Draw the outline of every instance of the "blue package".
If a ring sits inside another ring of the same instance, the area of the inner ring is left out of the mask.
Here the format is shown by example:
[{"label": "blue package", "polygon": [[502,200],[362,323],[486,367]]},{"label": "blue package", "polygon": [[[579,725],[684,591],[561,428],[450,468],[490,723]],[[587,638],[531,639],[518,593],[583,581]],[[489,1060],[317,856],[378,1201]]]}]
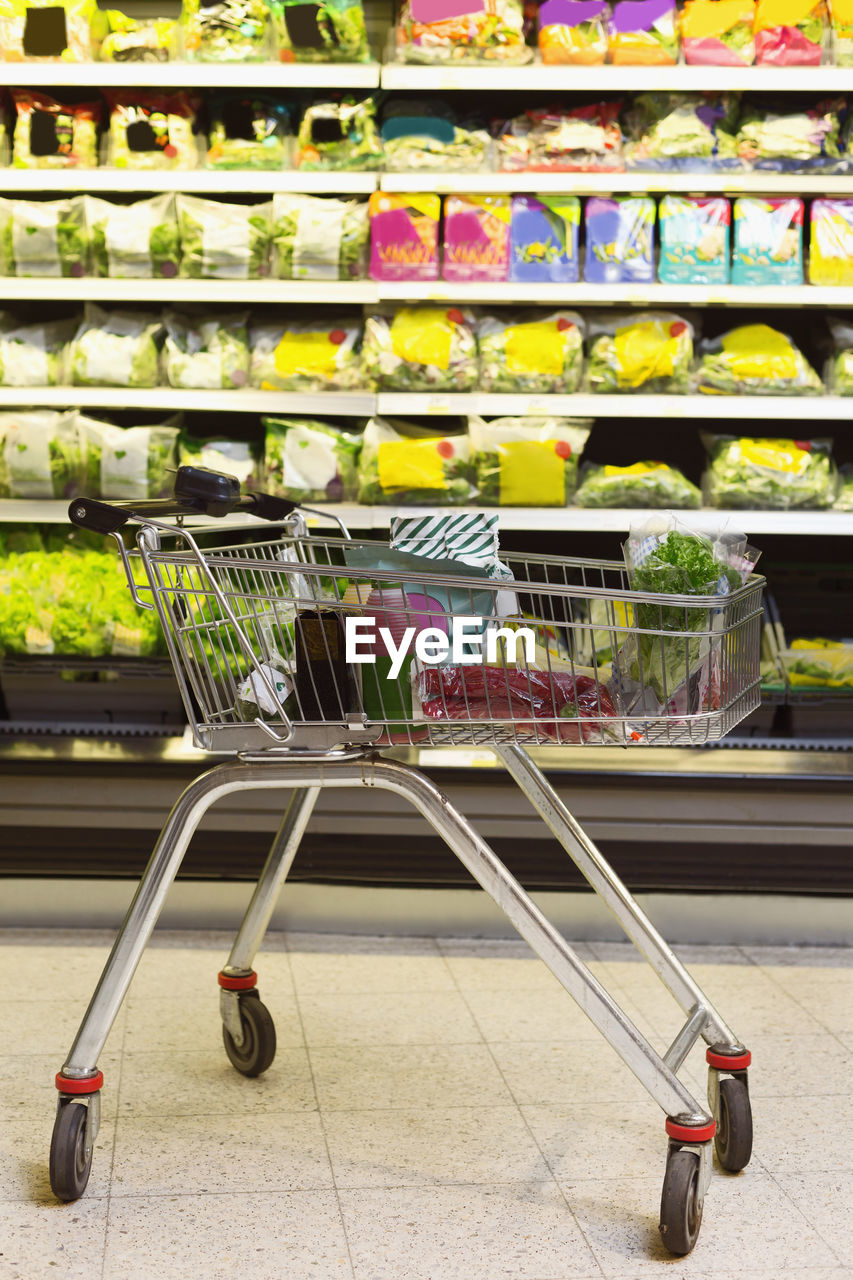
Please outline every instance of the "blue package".
[{"label": "blue package", "polygon": [[779,198],[741,197],[734,201],[734,240],[732,258],[732,283],[738,285],[799,285],[803,283],[803,231],[804,203],[799,197]]},{"label": "blue package", "polygon": [[655,203],[650,197],[620,197],[610,198],[592,197],[587,200],[585,210],[586,248],[584,280],[593,283],[648,283],[654,281],[654,243]]},{"label": "blue package", "polygon": [[511,212],[509,280],[521,281],[573,283],[579,280],[579,262],[578,247],[580,212],[580,200],[572,196],[535,196],[519,195],[512,198]]},{"label": "blue package", "polygon": [[659,211],[660,257],[658,271],[660,281],[670,283],[727,284],[729,280],[729,256],[731,209],[726,197],[699,198],[668,194],[660,200]]}]

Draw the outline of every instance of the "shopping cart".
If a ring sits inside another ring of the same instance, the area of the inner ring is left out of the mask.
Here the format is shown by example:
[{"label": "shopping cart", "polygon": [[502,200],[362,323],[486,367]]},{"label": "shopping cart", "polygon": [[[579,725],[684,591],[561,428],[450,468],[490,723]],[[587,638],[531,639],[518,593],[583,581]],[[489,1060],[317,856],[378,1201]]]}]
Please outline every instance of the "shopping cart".
[{"label": "shopping cart", "polygon": [[[669,948],[526,752],[527,745],[690,745],[719,739],[758,704],[762,579],[756,575],[726,596],[643,595],[630,590],[625,568],[618,563],[510,553],[497,571],[403,555],[385,544],[352,540],[342,525],[336,537],[309,536],[306,518],[291,502],[262,495],[241,495],[236,481],[200,469],[180,468],[173,500],[115,503],[78,499],[68,508],[72,523],[115,537],[136,603],[158,614],[197,746],[235,757],[205,772],[185,790],[168,817],[57,1082],[59,1098],[50,1156],[51,1186],[61,1201],[80,1197],[89,1178],[103,1076],[97,1062],[191,838],[212,803],[236,790],[290,788],[293,794],[219,981],[224,1046],[232,1065],[245,1076],[257,1076],[273,1063],[275,1027],[259,996],[253,964],[321,788],[382,788],[407,800],[424,816],[580,1006],[666,1114],[667,1149],[659,1226],[672,1253],[689,1253],[698,1235],[714,1144],[722,1168],[738,1172],[752,1155],[752,1125],[747,1080],[750,1055]],[[530,898],[478,833],[426,775],[381,751],[394,744],[486,744],[496,755],[683,1009],[687,1018],[665,1054],[658,1053]],[[708,1108],[697,1102],[676,1074],[700,1036],[708,1045]],[[272,526],[190,532],[179,517],[240,510],[265,518]],[[359,663],[346,661],[347,635],[359,631]],[[135,550],[122,536],[126,524],[136,524]]]}]

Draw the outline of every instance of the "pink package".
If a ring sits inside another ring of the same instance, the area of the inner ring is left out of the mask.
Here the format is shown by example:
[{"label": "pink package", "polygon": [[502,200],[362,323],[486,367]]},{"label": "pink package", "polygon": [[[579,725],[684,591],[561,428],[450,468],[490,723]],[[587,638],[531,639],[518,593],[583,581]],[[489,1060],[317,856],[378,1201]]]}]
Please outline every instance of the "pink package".
[{"label": "pink package", "polygon": [[511,196],[449,196],[445,198],[442,278],[448,281],[502,281],[508,278],[510,250]]},{"label": "pink package", "polygon": [[437,280],[439,272],[439,225],[441,204],[439,196],[427,194],[395,195],[374,191],[369,201],[371,249],[370,256],[370,277],[376,280]]}]

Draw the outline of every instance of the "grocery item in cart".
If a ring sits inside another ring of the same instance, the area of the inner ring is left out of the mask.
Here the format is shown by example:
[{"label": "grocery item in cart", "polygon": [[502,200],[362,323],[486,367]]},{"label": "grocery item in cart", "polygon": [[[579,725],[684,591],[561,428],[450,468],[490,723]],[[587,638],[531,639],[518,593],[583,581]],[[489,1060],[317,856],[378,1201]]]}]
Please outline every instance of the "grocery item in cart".
[{"label": "grocery item in cart", "polygon": [[619,315],[590,319],[588,323],[589,347],[588,381],[591,392],[687,393],[693,352],[693,325],[673,313],[642,312],[631,315]]},{"label": "grocery item in cart", "polygon": [[757,0],[754,26],[756,58],[757,65],[791,66],[800,65],[817,66],[821,64],[829,35],[827,6],[823,0]]},{"label": "grocery item in cart", "polygon": [[659,279],[664,283],[725,284],[729,282],[729,253],[731,210],[729,202],[725,197],[698,197],[667,195],[660,200],[658,211],[660,247],[658,270]]},{"label": "grocery item in cart", "polygon": [[525,44],[524,29],[525,25],[524,8],[521,0],[404,0],[396,33],[396,48],[398,59],[409,62],[433,63],[468,61],[498,61],[506,63],[522,63],[530,60],[532,52]]},{"label": "grocery item in cart", "polygon": [[824,509],[832,506],[836,493],[837,477],[832,455],[832,441],[828,439],[774,439],[702,434],[709,460],[705,483],[710,505],[731,509]]},{"label": "grocery item in cart", "polygon": [[467,434],[443,433],[438,429],[372,417],[365,428],[358,468],[358,501],[365,504],[448,504],[469,502],[474,494],[469,471],[470,448]]},{"label": "grocery item in cart", "polygon": [[439,227],[442,201],[439,196],[426,194],[398,195],[374,191],[369,200],[370,235],[370,277],[377,280],[437,280],[439,272]]},{"label": "grocery item in cart", "polygon": [[584,266],[584,279],[591,283],[646,283],[654,280],[654,253],[655,201],[649,197],[591,197],[585,203],[586,256]]},{"label": "grocery item in cart", "polygon": [[442,278],[453,282],[506,280],[508,275],[511,208],[511,198],[507,195],[480,196],[466,195],[447,195],[444,204]]},{"label": "grocery item in cart", "polygon": [[274,22],[278,57],[284,62],[357,62],[367,60],[370,55],[362,0],[318,0],[314,3],[307,3],[303,0],[272,0],[270,11]]},{"label": "grocery item in cart", "polygon": [[85,197],[76,196],[53,201],[7,200],[0,197],[0,243],[2,247],[3,273],[8,276],[79,277],[87,274],[89,267],[89,247],[85,211]]},{"label": "grocery item in cart", "polygon": [[383,167],[388,172],[413,171],[460,171],[473,172],[485,166],[491,148],[491,136],[482,121],[459,114],[448,103],[405,99],[385,104],[380,132],[384,156]]},{"label": "grocery item in cart", "polygon": [[578,314],[570,311],[561,311],[553,313],[529,312],[513,317],[485,316],[478,322],[477,335],[480,354],[480,387],[483,391],[516,394],[566,394],[578,390],[582,378],[584,322]]},{"label": "grocery item in cart", "polygon": [[699,346],[700,360],[696,375],[696,390],[710,394],[765,395],[820,395],[824,391],[821,379],[788,336],[766,325],[755,324],[737,327],[718,337],[702,340]]},{"label": "grocery item in cart", "polygon": [[674,65],[678,62],[679,41],[675,0],[618,0],[611,12],[608,28],[608,46],[609,60],[616,65]]},{"label": "grocery item in cart", "polygon": [[593,423],[589,419],[508,417],[487,422],[478,417],[469,417],[468,428],[472,468],[478,503],[485,506],[564,507],[570,502],[577,483],[578,463]]},{"label": "grocery item in cart", "polygon": [[77,320],[70,319],[0,327],[0,384],[7,386],[40,387],[64,384],[67,380],[67,349],[77,327]]},{"label": "grocery item in cart", "polygon": [[125,205],[119,205],[91,196],[85,196],[86,223],[91,241],[93,273],[98,276],[118,278],[172,278],[178,275],[180,259],[178,226],[175,197],[169,192]]},{"label": "grocery item in cart", "polygon": [[361,434],[328,423],[302,418],[278,418],[268,417],[263,419],[265,434],[264,474],[266,486],[270,492],[284,496],[296,502],[347,502],[355,499],[357,487],[357,462],[362,442]]},{"label": "grocery item in cart", "polygon": [[268,94],[247,94],[235,91],[213,95],[209,105],[208,148],[206,162],[207,168],[224,169],[252,169],[273,170],[285,167],[289,159],[291,146],[290,110],[286,104]]},{"label": "grocery item in cart", "polygon": [[270,57],[272,28],[269,9],[264,0],[183,0],[181,20],[185,53],[189,61],[228,62],[240,62],[264,60]]},{"label": "grocery item in cart", "polygon": [[247,312],[223,314],[210,319],[167,311],[163,316],[166,332],[162,355],[163,371],[169,386],[181,388],[231,389],[248,386],[250,367]]},{"label": "grocery item in cart", "polygon": [[423,306],[399,309],[392,313],[378,313],[366,318],[363,356],[367,379],[378,390],[471,392],[476,387],[479,373],[475,318],[469,309]]},{"label": "grocery item in cart", "polygon": [[382,160],[381,140],[375,122],[375,102],[370,98],[359,100],[345,98],[340,101],[319,102],[307,108],[300,123],[294,160],[294,167],[309,170],[370,170],[379,168]]},{"label": "grocery item in cart", "polygon": [[822,198],[812,201],[811,212],[809,279],[813,285],[853,285],[853,199]]},{"label": "grocery item in cart", "polygon": [[662,508],[683,509],[701,507],[701,491],[677,469],[661,462],[642,461],[625,466],[585,464],[574,500],[576,505],[586,508]]},{"label": "grocery item in cart", "polygon": [[282,279],[354,279],[365,275],[369,230],[368,205],[366,201],[321,198],[292,193],[275,193],[272,204],[272,276]]},{"label": "grocery item in cart", "polygon": [[135,170],[170,169],[195,169],[199,162],[199,150],[194,133],[196,121],[196,101],[185,92],[163,93],[134,90],[104,90],[110,111],[107,144],[107,163],[115,168]]},{"label": "grocery item in cart", "polygon": [[204,437],[195,436],[185,429],[180,431],[178,442],[178,461],[180,466],[188,465],[200,467],[234,476],[245,487],[251,490],[259,490],[262,486],[261,472],[262,468],[258,447],[244,440],[224,438],[220,436]]},{"label": "grocery item in cart", "polygon": [[571,65],[603,65],[607,54],[607,27],[609,16],[608,0],[543,0],[538,9],[537,22],[538,44],[543,63]]},{"label": "grocery item in cart", "polygon": [[680,26],[682,47],[686,64],[721,66],[747,66],[752,64],[755,57],[754,27],[755,0],[687,0],[681,13]]},{"label": "grocery item in cart", "polygon": [[254,205],[236,204],[207,200],[200,197],[178,194],[177,206],[181,251],[181,275],[187,277],[223,279],[256,279],[268,276],[270,271],[270,249],[272,237],[272,201]]},{"label": "grocery item in cart", "polygon": [[834,395],[853,395],[853,325],[849,321],[837,318],[830,318],[829,323],[832,352],[828,380],[828,390]]},{"label": "grocery item in cart", "polygon": [[576,282],[579,277],[579,253],[578,242],[580,215],[580,200],[573,196],[542,196],[514,195],[511,204],[509,279],[518,282]]},{"label": "grocery item in cart", "polygon": [[850,0],[833,0],[830,6],[831,14],[833,63],[838,66],[849,67],[853,66],[853,5]]},{"label": "grocery item in cart", "polygon": [[736,147],[738,156],[753,168],[785,172],[835,171],[841,164],[840,122],[845,111],[845,104],[843,99],[829,99],[795,110],[781,110],[778,106],[749,102],[743,107],[738,128]]},{"label": "grocery item in cart", "polygon": [[620,100],[570,108],[558,106],[547,108],[534,108],[508,120],[494,122],[498,169],[510,171],[520,170],[578,172],[611,172],[624,170],[622,147],[622,132],[619,124]]},{"label": "grocery item in cart", "polygon": [[1,0],[0,13],[0,58],[12,62],[46,61],[51,62],[83,62],[92,60],[91,22],[97,10],[95,0]]},{"label": "grocery item in cart", "polygon": [[262,389],[309,392],[350,390],[364,386],[366,382],[360,349],[361,323],[358,319],[333,317],[328,320],[313,320],[253,325],[250,329],[251,365],[251,384]]},{"label": "grocery item in cart", "polygon": [[43,93],[25,89],[11,89],[11,95],[14,111],[12,150],[12,165],[21,168],[46,168],[95,167],[98,162],[97,130],[101,119],[102,109],[99,102],[63,103]]},{"label": "grocery item in cart", "polygon": [[158,385],[158,342],[162,333],[162,325],[159,317],[144,313],[118,310],[107,311],[92,303],[87,303],[84,310],[84,318],[73,338],[70,350],[71,383],[75,385],[132,387],[153,387]]},{"label": "grocery item in cart", "polygon": [[741,285],[803,284],[803,228],[804,204],[800,198],[767,199],[760,197],[742,197],[735,200],[733,209],[734,235],[732,254],[732,283]]},{"label": "grocery item in cart", "polygon": [[714,171],[741,167],[742,163],[736,153],[736,139],[739,105],[737,97],[731,94],[695,94],[659,91],[640,94],[625,115],[626,139],[624,152],[627,168],[657,171]]},{"label": "grocery item in cart", "polygon": [[84,455],[75,415],[43,410],[38,411],[0,413],[0,496],[8,498],[51,499],[69,498],[81,493],[84,477]]},{"label": "grocery item in cart", "polygon": [[152,426],[121,427],[94,419],[80,413],[74,413],[84,448],[87,496],[127,500],[166,497],[172,492],[173,472],[177,464],[178,426],[168,422]]},{"label": "grocery item in cart", "polygon": [[177,57],[178,24],[175,20],[164,18],[139,19],[118,9],[101,9],[99,5],[92,19],[92,36],[98,60],[108,62],[140,62],[147,63],[172,61]]}]

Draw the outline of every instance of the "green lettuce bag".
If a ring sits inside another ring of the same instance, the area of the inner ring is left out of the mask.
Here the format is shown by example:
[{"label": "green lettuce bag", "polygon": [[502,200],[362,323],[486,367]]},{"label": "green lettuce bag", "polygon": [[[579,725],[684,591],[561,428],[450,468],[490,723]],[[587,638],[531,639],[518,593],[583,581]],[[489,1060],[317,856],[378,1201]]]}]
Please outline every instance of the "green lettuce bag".
[{"label": "green lettuce bag", "polygon": [[0,218],[2,222],[3,272],[8,276],[51,277],[80,277],[88,273],[89,249],[85,211],[85,196],[77,196],[53,201],[10,200],[0,199]]},{"label": "green lettuce bag", "polygon": [[232,204],[179,194],[177,200],[181,245],[181,274],[186,277],[224,279],[256,279],[268,276],[272,228],[271,224],[272,202],[255,205]]},{"label": "green lettuce bag", "polygon": [[87,224],[91,240],[94,271],[97,276],[119,278],[174,278],[178,273],[180,257],[175,197],[169,192],[126,205],[119,205],[91,196],[84,197]]},{"label": "green lettuce bag", "polygon": [[361,435],[318,421],[294,418],[264,418],[263,422],[265,433],[265,484],[273,494],[282,494],[296,502],[351,502],[356,496],[357,478],[357,462],[362,444]]}]

